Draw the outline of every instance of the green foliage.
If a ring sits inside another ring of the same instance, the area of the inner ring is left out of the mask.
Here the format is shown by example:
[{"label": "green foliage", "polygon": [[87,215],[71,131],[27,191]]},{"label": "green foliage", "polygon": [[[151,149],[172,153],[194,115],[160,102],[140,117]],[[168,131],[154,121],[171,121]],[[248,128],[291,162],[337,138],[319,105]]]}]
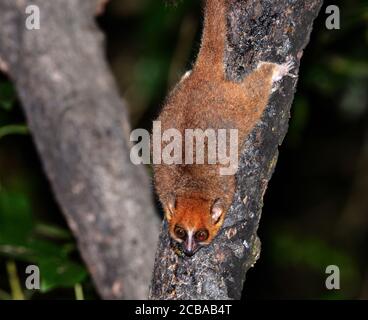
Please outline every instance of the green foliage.
[{"label": "green foliage", "polygon": [[301,264],[308,267],[313,270],[319,272],[329,265],[333,264],[345,268],[343,273],[348,280],[358,277],[357,268],[352,257],[342,251],[335,248],[329,245],[318,237],[304,237],[285,232],[274,234],[273,241],[273,253],[276,259],[275,260],[279,265]]},{"label": "green foliage", "polygon": [[[16,100],[17,100],[16,93],[14,87],[10,82],[6,81],[0,81],[0,111],[3,110],[6,112],[10,112],[12,110]],[[22,135],[28,134],[28,129],[26,125],[20,124],[12,124],[2,125],[1,113],[0,115],[0,139],[6,136],[19,134]]]},{"label": "green foliage", "polygon": [[0,109],[3,109],[9,112],[12,108],[16,99],[16,94],[15,90],[13,86],[10,82],[0,82]]},{"label": "green foliage", "polygon": [[0,139],[8,135],[20,134],[21,135],[27,134],[29,133],[28,129],[26,125],[5,125],[7,126],[0,127]]},{"label": "green foliage", "polygon": [[[361,277],[358,266],[354,258],[348,253],[343,250],[330,245],[324,241],[321,237],[304,236],[300,234],[296,234],[291,231],[285,230],[279,230],[273,233],[271,247],[272,259],[277,266],[283,268],[295,267],[299,270],[307,270],[304,272],[313,272],[317,275],[323,275],[327,276],[325,272],[326,267],[330,265],[334,265],[338,266],[340,270],[341,282],[344,287],[344,291],[330,291],[326,290],[322,297],[323,299],[350,298],[355,289],[361,281]],[[303,280],[303,274],[299,271],[299,277]]]},{"label": "green foliage", "polygon": [[83,282],[87,276],[87,272],[84,266],[76,262],[71,258],[71,254],[76,250],[74,242],[69,232],[54,225],[43,224],[39,223],[32,212],[32,207],[29,199],[25,193],[18,190],[5,190],[2,188],[0,194],[0,255],[20,261],[37,265],[40,269],[41,277],[41,292],[47,292],[55,288],[66,287],[73,287],[78,283]]}]

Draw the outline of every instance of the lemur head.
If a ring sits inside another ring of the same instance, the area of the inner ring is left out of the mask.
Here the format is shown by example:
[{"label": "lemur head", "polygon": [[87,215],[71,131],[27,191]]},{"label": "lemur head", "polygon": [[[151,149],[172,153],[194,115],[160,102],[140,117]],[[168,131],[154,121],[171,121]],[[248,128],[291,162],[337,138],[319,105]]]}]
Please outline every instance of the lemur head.
[{"label": "lemur head", "polygon": [[165,214],[166,218],[169,223],[169,232],[172,239],[181,244],[184,252],[187,256],[191,256],[199,249],[203,246],[210,244],[217,234],[223,223],[225,215],[225,209],[221,199],[210,200],[199,198],[176,197],[171,194],[165,206]]}]

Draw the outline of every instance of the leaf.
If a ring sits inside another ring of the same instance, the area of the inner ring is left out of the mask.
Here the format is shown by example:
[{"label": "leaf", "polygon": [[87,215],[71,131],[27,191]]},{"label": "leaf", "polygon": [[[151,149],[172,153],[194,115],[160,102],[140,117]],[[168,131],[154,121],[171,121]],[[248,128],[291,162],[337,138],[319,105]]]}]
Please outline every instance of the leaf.
[{"label": "leaf", "polygon": [[81,264],[76,262],[70,257],[70,253],[75,252],[76,247],[69,232],[60,228],[50,225],[36,222],[32,214],[32,210],[29,199],[25,193],[18,191],[10,191],[3,189],[0,192],[0,255],[6,257],[37,265],[40,269],[41,275],[41,287],[43,293],[58,287],[73,287],[84,280],[88,274],[85,267]]},{"label": "leaf", "polygon": [[64,240],[68,240],[72,239],[72,235],[69,231],[54,225],[46,224],[42,223],[38,223],[35,227],[35,233],[41,236],[42,236],[54,239]]},{"label": "leaf", "polygon": [[88,274],[86,268],[82,265],[73,261],[69,256],[71,248],[75,249],[75,245],[70,243],[64,244],[56,244],[49,240],[37,239],[31,237],[18,245],[14,244],[5,244],[0,242],[0,255],[30,263],[37,265],[40,269],[41,277],[41,292],[47,292],[58,287],[74,287],[75,284],[83,282],[86,278]]},{"label": "leaf", "polygon": [[0,139],[8,135],[12,135],[16,134],[21,135],[25,135],[29,133],[28,127],[25,125],[20,124],[18,125],[9,125],[1,127],[0,128]]},{"label": "leaf", "polygon": [[41,279],[41,292],[45,293],[53,289],[63,287],[74,287],[78,283],[83,282],[87,276],[87,272],[85,268],[73,262],[68,261],[61,259],[44,259],[39,261],[38,265],[40,269]]},{"label": "leaf", "polygon": [[1,188],[0,197],[0,243],[12,243],[21,244],[29,236],[33,228],[34,223],[32,215],[30,201],[26,194],[14,191],[12,192],[2,189]]}]

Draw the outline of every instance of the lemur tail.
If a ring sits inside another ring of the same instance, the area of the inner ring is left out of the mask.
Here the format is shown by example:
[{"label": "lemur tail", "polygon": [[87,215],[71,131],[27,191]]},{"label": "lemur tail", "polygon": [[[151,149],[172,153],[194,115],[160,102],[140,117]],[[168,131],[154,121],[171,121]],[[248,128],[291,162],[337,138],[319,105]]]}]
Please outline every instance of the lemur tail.
[{"label": "lemur tail", "polygon": [[203,74],[210,74],[213,76],[220,78],[224,78],[224,56],[226,40],[227,28],[226,16],[227,12],[227,0],[205,0],[204,28],[202,36],[202,43],[193,71]]}]

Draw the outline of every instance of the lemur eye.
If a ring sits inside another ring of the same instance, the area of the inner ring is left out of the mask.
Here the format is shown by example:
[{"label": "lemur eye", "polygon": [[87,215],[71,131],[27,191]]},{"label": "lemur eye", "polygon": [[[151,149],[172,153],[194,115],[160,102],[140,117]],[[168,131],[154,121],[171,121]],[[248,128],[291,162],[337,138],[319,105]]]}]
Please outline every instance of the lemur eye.
[{"label": "lemur eye", "polygon": [[182,228],[178,226],[176,226],[174,230],[175,235],[179,238],[184,240],[186,237],[187,236],[186,231]]},{"label": "lemur eye", "polygon": [[206,230],[201,230],[195,233],[195,238],[198,242],[202,242],[207,240],[209,235],[208,231]]}]

